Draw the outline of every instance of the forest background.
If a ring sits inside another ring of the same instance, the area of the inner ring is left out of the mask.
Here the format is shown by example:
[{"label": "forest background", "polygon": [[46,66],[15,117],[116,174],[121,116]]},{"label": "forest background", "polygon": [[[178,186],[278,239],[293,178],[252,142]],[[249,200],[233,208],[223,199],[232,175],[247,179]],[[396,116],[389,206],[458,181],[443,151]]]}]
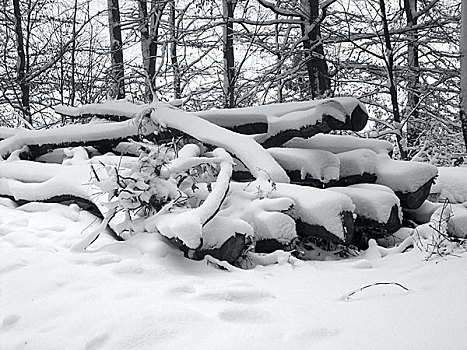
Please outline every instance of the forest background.
[{"label": "forest background", "polygon": [[190,112],[213,108],[232,108],[279,102],[299,101],[337,96],[353,96],[365,103],[370,113],[371,124],[357,136],[392,140],[396,146],[396,157],[408,160],[424,160],[436,165],[462,165],[465,160],[465,115],[460,108],[463,82],[461,71],[461,31],[461,0],[276,0],[109,0],[105,2],[86,0],[2,0],[0,16],[0,125],[9,127],[48,128],[66,122],[52,112],[58,103],[73,106],[125,98],[133,102],[149,103],[156,96],[162,100],[173,101]]}]

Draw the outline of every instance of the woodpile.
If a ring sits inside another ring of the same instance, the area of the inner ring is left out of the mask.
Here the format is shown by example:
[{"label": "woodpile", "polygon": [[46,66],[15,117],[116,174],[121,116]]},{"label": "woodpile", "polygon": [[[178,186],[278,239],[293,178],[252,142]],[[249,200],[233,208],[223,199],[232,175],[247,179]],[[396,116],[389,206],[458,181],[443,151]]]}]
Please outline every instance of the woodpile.
[{"label": "woodpile", "polygon": [[[121,101],[75,108],[61,106],[56,109],[64,118],[94,120],[85,124],[73,124],[44,131],[0,129],[0,194],[21,201],[74,201],[87,209],[99,213],[118,236],[123,238],[142,230],[160,233],[192,259],[202,259],[208,254],[233,263],[250,245],[258,252],[268,253],[278,249],[293,250],[298,242],[314,238],[365,248],[369,239],[390,236],[403,225],[403,210],[420,208],[428,196],[438,170],[429,164],[391,160],[392,144],[386,141],[343,135],[325,135],[336,130],[360,131],[366,126],[368,116],[364,106],[355,98],[335,98],[325,100],[263,106],[231,110],[217,110],[188,113],[167,104],[137,105]],[[85,249],[96,237],[99,232],[92,232],[80,248]],[[152,173],[148,174],[140,162],[152,163]],[[155,155],[162,150],[166,159],[157,164]],[[211,168],[215,170],[213,179],[207,176]]]}]

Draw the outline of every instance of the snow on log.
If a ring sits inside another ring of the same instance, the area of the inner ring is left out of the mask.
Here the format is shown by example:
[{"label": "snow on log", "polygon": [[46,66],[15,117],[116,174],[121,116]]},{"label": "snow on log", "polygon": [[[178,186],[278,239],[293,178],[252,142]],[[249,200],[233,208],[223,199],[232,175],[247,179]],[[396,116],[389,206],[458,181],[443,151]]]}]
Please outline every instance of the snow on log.
[{"label": "snow on log", "polygon": [[450,203],[463,203],[467,202],[467,167],[438,167],[438,176],[435,185],[431,187],[430,196],[430,200],[443,202],[448,199]]},{"label": "snow on log", "polygon": [[25,131],[29,130],[30,129],[18,128],[0,127],[0,140],[2,140],[10,137]]},{"label": "snow on log", "polygon": [[310,137],[319,133],[326,133],[332,130],[351,130],[358,131],[362,129],[366,124],[368,116],[364,106],[360,104],[357,99],[348,97],[337,98],[319,101],[316,107],[311,109],[295,111],[279,116],[268,116],[268,133],[255,139],[266,148],[281,146],[286,142],[295,137]]},{"label": "snow on log", "polygon": [[359,183],[374,183],[376,180],[376,172],[377,154],[371,150],[367,149],[358,149],[335,154],[340,162],[339,175],[339,179],[331,181],[327,186],[346,186]]},{"label": "snow on log", "polygon": [[382,185],[370,184],[359,184],[346,187],[337,187],[329,188],[329,190],[344,194],[351,198],[355,206],[355,213],[357,216],[355,220],[355,234],[352,243],[357,246],[365,246],[368,239],[383,237],[394,233],[402,226],[402,213],[399,200],[392,190]]},{"label": "snow on log", "polygon": [[172,208],[172,203],[167,204],[162,210],[155,215],[148,218],[145,223],[145,227],[148,232],[152,232],[156,230],[169,239],[178,239],[190,249],[198,249],[202,247],[203,241],[203,227],[211,220],[215,217],[219,210],[228,193],[233,161],[230,155],[222,149],[217,149],[213,151],[213,155],[222,159],[218,176],[216,186],[203,203],[199,207],[192,209],[180,209]]},{"label": "snow on log", "polygon": [[226,261],[230,263],[234,262],[244,251],[254,233],[252,227],[246,222],[240,219],[227,217],[216,215],[213,219],[206,224],[202,229],[203,245],[197,249],[190,249],[185,246],[179,247],[185,254],[185,256],[195,260],[202,260],[207,254],[219,260]]},{"label": "snow on log", "polygon": [[334,153],[340,153],[360,149],[368,149],[378,153],[382,153],[387,154],[392,152],[394,146],[390,142],[383,140],[362,138],[346,135],[339,135],[319,134],[306,139],[297,137],[292,139],[284,144],[285,147],[312,149],[316,149],[328,151]]},{"label": "snow on log", "polygon": [[438,173],[437,168],[432,165],[425,163],[402,161],[392,160],[389,156],[381,154],[378,158],[376,166],[376,172],[377,178],[376,183],[384,185],[392,189],[399,198],[403,208],[414,209],[418,208],[427,198],[430,192],[431,186]]},{"label": "snow on log", "polygon": [[254,234],[252,235],[256,252],[269,253],[277,249],[290,250],[294,241],[297,237],[296,231],[295,222],[290,216],[286,214],[295,204],[293,200],[289,198],[263,198],[261,192],[252,192],[238,191],[232,190],[219,215],[224,216],[240,218],[246,222],[253,228]]},{"label": "snow on log", "polygon": [[352,238],[354,226],[353,214],[354,210],[354,205],[349,197],[345,195],[323,189],[297,185],[277,183],[273,184],[266,178],[262,177],[248,184],[232,183],[232,187],[237,191],[262,192],[267,198],[290,198],[294,203],[294,207],[287,213],[296,220],[296,228],[298,236],[316,236],[332,240],[338,242],[344,242],[349,243]]},{"label": "snow on log", "polygon": [[16,150],[20,149],[24,146],[38,146],[53,145],[51,148],[98,143],[103,141],[120,140],[132,136],[147,135],[153,133],[156,129],[156,125],[149,121],[145,117],[151,110],[145,109],[139,114],[137,118],[122,122],[118,122],[69,125],[59,128],[39,130],[27,130],[0,141],[0,157],[4,157]]},{"label": "snow on log", "polygon": [[331,181],[339,179],[340,159],[330,152],[319,150],[288,148],[274,148],[268,148],[268,151],[273,157],[286,171],[291,180],[291,183],[295,183],[323,188]]},{"label": "snow on log", "polygon": [[97,104],[89,104],[78,107],[73,107],[62,105],[55,106],[55,112],[60,115],[75,118],[79,118],[96,116],[105,119],[120,121],[133,118],[144,110],[148,106],[143,104],[139,105],[131,103],[125,100],[117,100],[113,101],[108,101]]},{"label": "snow on log", "polygon": [[[467,207],[462,204],[448,204],[451,211],[451,214],[448,220],[448,234],[453,237],[462,238],[467,238]],[[424,224],[430,222],[431,218],[435,212],[438,212],[442,211],[446,203],[433,203],[426,200],[419,208],[410,210],[405,208],[404,213],[405,218],[412,220],[420,224]]]},{"label": "snow on log", "polygon": [[153,121],[165,127],[173,128],[181,131],[205,143],[222,147],[241,160],[250,171],[253,176],[257,179],[262,173],[266,172],[273,181],[287,183],[290,181],[285,171],[273,158],[267,151],[248,136],[239,134],[223,128],[196,116],[173,107],[167,104],[158,103],[153,105],[154,110],[151,115]]}]

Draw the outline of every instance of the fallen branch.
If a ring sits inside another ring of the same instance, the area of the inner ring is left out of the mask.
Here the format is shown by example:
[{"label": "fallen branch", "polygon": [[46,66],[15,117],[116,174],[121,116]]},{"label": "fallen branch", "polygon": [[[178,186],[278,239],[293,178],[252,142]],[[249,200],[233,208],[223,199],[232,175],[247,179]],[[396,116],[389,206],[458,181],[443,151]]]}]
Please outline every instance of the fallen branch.
[{"label": "fallen branch", "polygon": [[397,282],[377,282],[372,284],[364,286],[353,291],[341,297],[340,300],[349,301],[350,301],[352,296],[368,288],[374,287],[376,286],[380,286],[385,285],[383,286],[393,285],[401,288],[405,290],[405,291],[409,291],[409,289]]}]

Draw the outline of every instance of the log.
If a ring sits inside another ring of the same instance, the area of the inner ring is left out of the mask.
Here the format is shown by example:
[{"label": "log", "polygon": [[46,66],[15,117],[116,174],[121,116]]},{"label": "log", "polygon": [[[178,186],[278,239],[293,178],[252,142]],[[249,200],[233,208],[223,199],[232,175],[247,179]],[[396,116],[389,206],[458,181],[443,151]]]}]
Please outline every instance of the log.
[{"label": "log", "polygon": [[375,183],[377,178],[376,173],[377,154],[371,150],[367,149],[356,149],[336,154],[336,156],[339,160],[340,164],[339,171],[339,179],[330,181],[326,187],[331,187],[340,186],[342,187],[360,183]]},{"label": "log", "polygon": [[333,153],[341,153],[361,149],[366,149],[371,150],[378,154],[388,154],[392,153],[393,147],[392,143],[384,140],[373,139],[344,135],[319,134],[309,138],[294,138],[284,144],[284,147],[296,148],[313,149],[324,150]]},{"label": "log", "polygon": [[330,182],[335,181],[339,179],[340,165],[340,159],[331,153],[326,151],[289,148],[269,148],[268,151],[279,164],[284,168],[291,180],[291,183],[323,188]]},{"label": "log", "polygon": [[384,185],[392,189],[399,198],[402,208],[414,209],[418,208],[429,196],[431,187],[438,173],[437,168],[430,164],[424,163],[393,160],[384,155],[379,155],[376,167],[376,172],[377,178],[376,183]]},{"label": "log", "polygon": [[315,135],[319,133],[326,133],[333,130],[347,130],[360,131],[366,124],[368,117],[367,113],[363,106],[359,104],[358,100],[350,98],[340,98],[336,99],[324,100],[314,108],[306,111],[298,111],[289,113],[279,117],[270,117],[268,120],[268,133],[260,137],[257,137],[257,141],[262,144],[264,148],[278,147],[295,137],[307,138]]},{"label": "log", "polygon": [[246,135],[241,135],[209,122],[194,115],[175,108],[167,104],[157,103],[152,106],[154,110],[151,115],[152,120],[157,124],[173,128],[181,131],[191,136],[204,143],[224,148],[234,156],[242,161],[248,168],[252,175],[257,178],[266,172],[273,181],[288,183],[290,181],[286,173],[265,149],[254,141],[254,139]]},{"label": "log", "polygon": [[277,198],[290,198],[294,203],[293,208],[286,213],[295,220],[297,233],[299,236],[316,235],[337,242],[350,242],[353,234],[353,216],[354,206],[350,198],[345,195],[327,190],[310,187],[291,184],[276,183],[272,184],[264,178],[260,178],[246,185],[241,183],[231,183],[232,191],[238,191],[243,192],[248,191],[255,192],[259,190],[272,199]]},{"label": "log", "polygon": [[328,190],[338,192],[346,195],[350,197],[355,205],[355,214],[357,215],[355,221],[355,233],[351,243],[360,248],[365,248],[369,239],[374,238],[376,239],[390,235],[397,231],[402,225],[402,213],[399,200],[393,191],[384,186],[372,184],[361,184],[345,187],[337,187],[331,188]]},{"label": "log", "polygon": [[40,130],[27,130],[0,141],[0,157],[4,158],[14,151],[20,149],[24,146],[32,146],[32,149],[37,151],[41,145],[43,149],[52,148],[57,148],[70,146],[100,144],[107,148],[111,148],[123,139],[125,139],[131,136],[138,137],[141,135],[148,135],[156,131],[156,125],[151,122],[147,117],[152,110],[144,110],[135,118],[124,122],[120,122],[69,125],[59,128]]}]

